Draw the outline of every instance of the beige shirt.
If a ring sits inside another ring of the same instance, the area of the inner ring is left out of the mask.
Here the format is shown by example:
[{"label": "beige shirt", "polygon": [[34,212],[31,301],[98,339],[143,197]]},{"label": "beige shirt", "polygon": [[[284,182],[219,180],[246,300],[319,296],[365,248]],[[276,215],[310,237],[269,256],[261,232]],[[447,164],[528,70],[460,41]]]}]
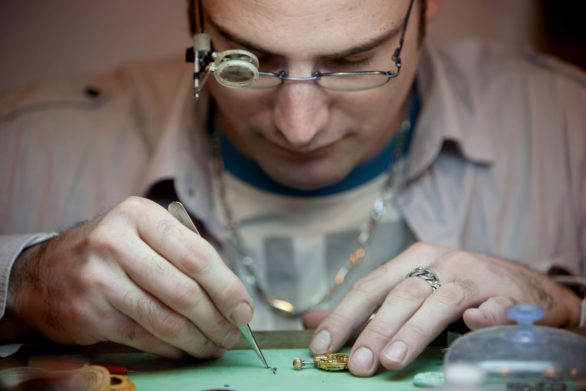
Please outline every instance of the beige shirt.
[{"label": "beige shirt", "polygon": [[[475,251],[517,261],[544,272],[554,265],[586,277],[586,77],[581,71],[552,59],[530,53],[505,53],[501,49],[468,41],[441,51],[427,43],[417,79],[422,105],[408,162],[406,180],[397,195],[397,208],[418,240]],[[24,245],[43,237],[39,233],[59,231],[103,212],[129,195],[141,195],[158,179],[173,178],[178,196],[207,226],[210,233],[221,239],[223,228],[216,218],[210,186],[210,151],[203,126],[207,110],[206,98],[196,108],[191,93],[192,77],[190,66],[176,59],[166,62],[128,66],[106,75],[32,86],[0,95],[0,282],[0,316],[4,313],[10,267]]]}]

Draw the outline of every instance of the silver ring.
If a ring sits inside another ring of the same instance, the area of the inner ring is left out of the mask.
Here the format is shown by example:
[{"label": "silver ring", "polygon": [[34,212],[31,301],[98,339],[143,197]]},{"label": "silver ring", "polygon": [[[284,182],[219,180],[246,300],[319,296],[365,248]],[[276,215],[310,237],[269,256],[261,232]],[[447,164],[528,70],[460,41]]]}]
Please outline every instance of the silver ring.
[{"label": "silver ring", "polygon": [[441,287],[441,283],[438,277],[434,272],[427,268],[423,267],[417,267],[411,271],[405,278],[416,277],[423,279],[434,291]]}]

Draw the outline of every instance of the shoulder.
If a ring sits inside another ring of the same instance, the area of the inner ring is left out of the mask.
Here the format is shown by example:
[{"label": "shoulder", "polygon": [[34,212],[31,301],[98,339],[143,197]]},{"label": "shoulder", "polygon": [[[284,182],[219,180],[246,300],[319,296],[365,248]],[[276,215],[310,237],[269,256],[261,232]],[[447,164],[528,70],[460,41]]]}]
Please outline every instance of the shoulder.
[{"label": "shoulder", "polygon": [[583,107],[586,103],[586,72],[578,67],[551,56],[528,49],[516,49],[492,43],[469,39],[438,47],[428,45],[424,54],[426,69],[424,73],[431,74],[432,80],[442,82],[458,102],[470,108],[475,116],[482,115],[494,115],[494,110],[501,111],[521,110],[534,114],[542,114],[553,118],[568,114],[584,117]]},{"label": "shoulder", "polygon": [[[449,140],[417,184],[423,189],[428,186],[433,190],[428,192],[436,209],[430,215],[443,213],[442,218],[452,222],[446,235],[454,235],[453,241],[476,251],[495,253],[513,259],[536,260],[563,254],[568,255],[568,267],[575,268],[576,254],[580,254],[580,238],[584,237],[583,223],[586,216],[584,207],[586,144],[586,78],[582,70],[554,58],[530,51],[519,51],[481,42],[466,41],[439,48],[432,45],[426,47],[419,79],[423,81],[428,102],[423,101],[423,111],[430,113],[425,123],[427,134],[445,132],[442,141]],[[416,189],[408,195],[416,200]]]},{"label": "shoulder", "polygon": [[73,116],[77,114],[85,116],[105,112],[130,102],[134,105],[150,105],[157,106],[157,103],[166,102],[176,93],[189,69],[188,65],[182,63],[181,58],[172,58],[154,62],[130,63],[100,74],[74,77],[66,79],[42,82],[0,92],[0,125],[23,118],[47,114],[54,115]]},{"label": "shoulder", "polygon": [[423,70],[421,79],[430,86],[435,98],[450,99],[459,109],[459,116],[475,124],[479,132],[490,134],[491,138],[500,139],[509,137],[516,132],[536,134],[542,132],[559,134],[562,130],[567,136],[582,138],[584,125],[586,118],[586,74],[583,70],[556,58],[527,49],[519,50],[476,40],[464,40],[447,46],[437,47],[432,44],[427,46],[424,52]]},{"label": "shoulder", "polygon": [[510,47],[493,42],[474,39],[466,39],[440,46],[436,46],[432,43],[427,46],[428,50],[438,63],[442,64],[448,76],[463,78],[469,82],[480,81],[489,81],[496,82],[509,80],[514,77],[519,80],[536,82],[540,80],[544,82],[563,82],[581,89],[586,88],[586,72],[578,67],[547,54],[539,52],[529,47],[521,49]]},{"label": "shoulder", "polygon": [[20,88],[0,94],[0,199],[6,200],[0,211],[3,216],[0,229],[9,232],[33,232],[37,230],[54,230],[99,213],[130,194],[136,194],[165,126],[172,117],[180,97],[183,102],[192,84],[189,70],[179,59],[153,63],[131,64],[100,75],[41,83]]},{"label": "shoulder", "polygon": [[103,140],[116,138],[123,134],[141,141],[148,150],[156,144],[163,126],[171,112],[179,94],[184,95],[185,89],[189,87],[190,73],[189,65],[177,57],[154,62],[131,63],[101,74],[39,83],[25,86],[0,93],[0,136],[2,143],[9,144],[16,139],[31,137],[49,140],[56,138],[84,137],[87,141],[98,136]]}]

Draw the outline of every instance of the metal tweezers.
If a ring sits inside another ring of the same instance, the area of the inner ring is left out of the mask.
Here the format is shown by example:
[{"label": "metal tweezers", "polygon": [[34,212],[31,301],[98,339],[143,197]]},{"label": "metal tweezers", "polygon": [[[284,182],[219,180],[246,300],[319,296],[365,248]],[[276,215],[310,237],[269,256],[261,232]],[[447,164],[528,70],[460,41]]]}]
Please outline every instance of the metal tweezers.
[{"label": "metal tweezers", "polygon": [[[177,201],[173,201],[168,206],[168,211],[180,222],[185,226],[197,234],[201,236],[191,218],[183,205]],[[274,374],[275,369],[271,368],[268,364],[263,354],[251,329],[249,324],[238,326],[242,334],[256,353],[266,368],[272,369]]]}]

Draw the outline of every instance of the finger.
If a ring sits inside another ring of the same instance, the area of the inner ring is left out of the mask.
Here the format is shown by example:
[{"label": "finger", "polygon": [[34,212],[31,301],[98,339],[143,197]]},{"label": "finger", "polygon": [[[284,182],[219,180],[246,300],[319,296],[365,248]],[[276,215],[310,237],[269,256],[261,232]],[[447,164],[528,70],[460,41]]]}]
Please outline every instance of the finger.
[{"label": "finger", "polygon": [[355,376],[369,376],[375,372],[379,362],[378,358],[383,348],[404,323],[410,319],[432,292],[432,288],[420,279],[410,278],[398,284],[395,288],[387,297],[372,320],[366,326],[357,339],[350,354],[349,369]]},{"label": "finger", "polygon": [[[465,308],[469,307],[474,297],[475,288],[469,285],[456,282],[445,284],[430,295],[408,321],[403,324],[382,351],[379,357],[381,364],[388,369],[400,369],[409,363],[444,329],[451,323],[460,317]],[[426,283],[420,279],[413,279],[420,283]]]},{"label": "finger", "polygon": [[140,214],[136,216],[138,222],[137,229],[140,237],[160,255],[171,262],[185,274],[197,282],[205,291],[222,314],[236,325],[242,325],[251,321],[253,310],[252,299],[243,284],[222,260],[216,251],[207,241],[184,226],[161,207],[156,205],[158,209],[151,214]]},{"label": "finger", "polygon": [[362,326],[364,322],[371,314],[381,304],[388,293],[394,286],[404,279],[407,274],[416,266],[426,266],[438,257],[442,256],[451,250],[441,247],[433,246],[422,243],[418,243],[411,246],[397,257],[381,266],[356,283],[340,303],[332,312],[318,327],[310,345],[310,348],[314,354],[321,354],[339,349],[350,336]]},{"label": "finger", "polygon": [[50,314],[41,315],[49,320],[50,328],[42,327],[43,332],[56,342],[67,344],[89,345],[104,341],[110,341],[122,344],[147,352],[174,359],[178,359],[186,355],[181,350],[166,343],[155,337],[134,321],[121,313],[104,300],[100,300],[101,296],[90,298],[82,294],[77,298],[73,294],[64,309],[53,306],[46,309]]},{"label": "finger", "polygon": [[384,298],[385,292],[370,288],[370,280],[372,274],[364,279],[356,283],[340,303],[319,325],[310,344],[310,349],[313,354],[322,354],[338,350],[353,333],[360,329],[366,319],[377,309]]},{"label": "finger", "polygon": [[484,302],[477,308],[470,308],[464,311],[463,315],[463,319],[468,328],[472,330],[485,327],[510,323],[506,315],[506,309],[518,303],[510,297],[500,296],[490,298]]},{"label": "finger", "polygon": [[189,320],[173,311],[157,300],[144,292],[130,281],[120,280],[116,282],[117,290],[106,297],[113,307],[133,320],[157,338],[190,354],[195,357],[203,358],[216,357],[223,353],[223,349],[204,336],[198,328]]},{"label": "finger", "polygon": [[236,344],[240,337],[240,331],[219,312],[208,296],[195,281],[188,277],[154,251],[143,242],[135,238],[127,238],[128,248],[131,252],[127,254],[122,254],[121,258],[126,272],[133,281],[144,290],[178,313],[192,321],[203,334],[217,345],[225,348],[229,348]]},{"label": "finger", "polygon": [[62,328],[58,336],[52,335],[51,338],[62,343],[86,345],[104,341],[110,341],[129,346],[136,349],[166,357],[176,359],[182,358],[186,354],[179,349],[155,337],[136,322],[111,306],[102,295],[89,300],[80,300],[76,297],[69,302],[68,312],[61,312],[63,323],[69,325],[69,329]]},{"label": "finger", "polygon": [[142,351],[173,359],[179,359],[185,356],[185,352],[176,347],[169,344],[159,339],[154,336],[144,328],[128,317],[118,311],[114,310],[115,311],[111,317],[101,325],[104,331],[106,338],[110,341],[129,346]]},{"label": "finger", "polygon": [[302,320],[304,328],[309,329],[314,329],[319,326],[319,325],[331,312],[331,310],[314,310],[308,312],[304,314]]}]

